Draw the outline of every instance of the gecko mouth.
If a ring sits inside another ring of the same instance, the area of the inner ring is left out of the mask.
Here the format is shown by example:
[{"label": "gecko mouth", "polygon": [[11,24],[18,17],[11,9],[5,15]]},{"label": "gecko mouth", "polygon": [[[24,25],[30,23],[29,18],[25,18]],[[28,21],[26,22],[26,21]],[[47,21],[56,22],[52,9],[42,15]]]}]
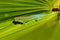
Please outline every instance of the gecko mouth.
[{"label": "gecko mouth", "polygon": [[16,21],[18,22],[14,21],[13,21],[13,24],[24,24],[21,22]]}]

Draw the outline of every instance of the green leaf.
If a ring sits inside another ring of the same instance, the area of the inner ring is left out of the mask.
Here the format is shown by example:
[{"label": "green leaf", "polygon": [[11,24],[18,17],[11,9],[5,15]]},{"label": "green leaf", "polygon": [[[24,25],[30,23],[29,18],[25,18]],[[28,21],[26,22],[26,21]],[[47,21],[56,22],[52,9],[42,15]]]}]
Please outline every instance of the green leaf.
[{"label": "green leaf", "polygon": [[[60,29],[60,21],[58,20],[56,19],[58,19],[57,15],[58,13],[57,12],[53,12],[52,9],[54,7],[55,3],[59,3],[60,5],[60,0],[56,1],[58,0],[0,0],[0,40],[60,40],[60,31],[59,33]],[[38,14],[36,13],[42,14],[42,13],[46,15],[42,17],[41,18],[41,19],[36,22],[34,19],[31,20],[27,23],[20,25],[22,24],[18,24],[16,25],[12,23],[14,19],[14,17],[18,16],[19,15],[23,15],[21,16],[26,15],[30,14],[29,15],[31,14],[36,14],[34,13]]]}]

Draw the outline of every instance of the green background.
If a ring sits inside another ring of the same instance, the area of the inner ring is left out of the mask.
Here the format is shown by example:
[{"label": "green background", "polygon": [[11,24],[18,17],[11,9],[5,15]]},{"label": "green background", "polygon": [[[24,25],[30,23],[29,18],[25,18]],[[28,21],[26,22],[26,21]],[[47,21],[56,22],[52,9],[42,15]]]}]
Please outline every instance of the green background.
[{"label": "green background", "polygon": [[[60,3],[60,0],[0,0],[0,40],[60,40],[60,21],[58,20],[57,19],[57,13],[56,12],[52,12],[52,10],[50,9],[52,9],[54,4],[58,2],[60,5],[59,1]],[[45,15],[46,13],[46,16],[42,17],[42,19],[36,22],[33,20],[32,20],[25,24],[21,25],[19,24],[15,25],[12,23],[14,16],[26,14],[27,16],[27,14],[38,13],[42,13],[42,11]],[[47,10],[49,11],[44,11]]]}]

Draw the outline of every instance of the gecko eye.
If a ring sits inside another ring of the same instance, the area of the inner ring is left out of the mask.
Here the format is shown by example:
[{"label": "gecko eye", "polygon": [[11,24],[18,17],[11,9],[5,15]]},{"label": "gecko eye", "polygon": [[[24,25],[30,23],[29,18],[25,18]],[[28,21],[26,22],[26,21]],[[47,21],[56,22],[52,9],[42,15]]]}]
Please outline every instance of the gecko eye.
[{"label": "gecko eye", "polygon": [[59,11],[59,8],[53,8],[52,11]]}]

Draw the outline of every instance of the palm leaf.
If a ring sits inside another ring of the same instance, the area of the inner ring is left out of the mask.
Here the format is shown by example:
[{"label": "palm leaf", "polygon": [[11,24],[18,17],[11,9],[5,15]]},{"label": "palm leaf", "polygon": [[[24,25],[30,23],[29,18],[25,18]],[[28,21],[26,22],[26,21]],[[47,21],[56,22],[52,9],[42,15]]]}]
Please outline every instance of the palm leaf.
[{"label": "palm leaf", "polygon": [[[0,40],[60,40],[59,36],[60,34],[59,35],[60,32],[59,31],[60,21],[56,20],[58,19],[57,16],[57,12],[52,12],[52,8],[54,7],[55,3],[59,3],[60,1],[58,0],[59,1],[55,0],[0,0]],[[47,14],[41,18],[43,19],[40,19],[40,20],[36,22],[35,20],[34,22],[34,19],[25,24],[21,25],[20,24],[14,25],[12,22],[14,17],[18,15],[22,15],[33,14],[34,13],[42,13]],[[47,10],[47,11],[46,12],[46,10]]]}]

